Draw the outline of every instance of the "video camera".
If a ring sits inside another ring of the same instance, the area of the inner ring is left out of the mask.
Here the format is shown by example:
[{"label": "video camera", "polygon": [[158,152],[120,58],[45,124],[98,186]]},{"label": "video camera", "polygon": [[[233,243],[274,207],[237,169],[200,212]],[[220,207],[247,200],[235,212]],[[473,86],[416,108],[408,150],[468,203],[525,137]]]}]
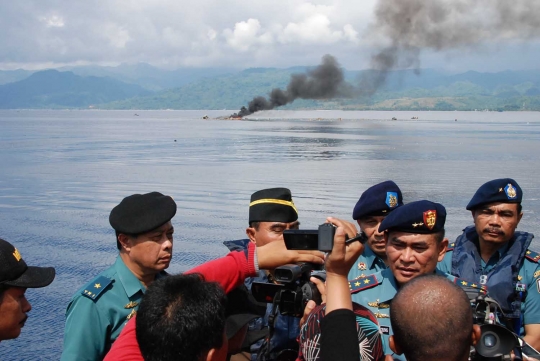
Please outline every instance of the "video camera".
[{"label": "video camera", "polygon": [[[316,277],[324,281],[326,280],[326,273],[321,265],[306,263],[299,264],[289,264],[278,267],[274,270],[273,278],[277,283],[266,283],[254,282],[252,285],[252,293],[256,300],[260,302],[274,303],[278,307],[281,314],[296,317],[302,317],[305,306],[309,300],[313,300],[319,305],[322,301],[322,297],[315,284],[310,281],[310,277]],[[318,230],[288,230],[284,231],[284,239],[287,249],[294,250],[310,250],[331,251],[336,227],[328,223],[319,226]]]},{"label": "video camera", "polygon": [[484,295],[480,295],[470,301],[474,311],[473,313],[474,323],[479,325],[481,330],[481,336],[471,353],[470,360],[512,360],[511,351],[515,352],[513,360],[525,360],[529,358],[522,358],[522,355],[535,358],[540,360],[540,353],[527,343],[520,337],[502,324],[501,321],[505,321],[505,317],[499,304],[494,300]]}]

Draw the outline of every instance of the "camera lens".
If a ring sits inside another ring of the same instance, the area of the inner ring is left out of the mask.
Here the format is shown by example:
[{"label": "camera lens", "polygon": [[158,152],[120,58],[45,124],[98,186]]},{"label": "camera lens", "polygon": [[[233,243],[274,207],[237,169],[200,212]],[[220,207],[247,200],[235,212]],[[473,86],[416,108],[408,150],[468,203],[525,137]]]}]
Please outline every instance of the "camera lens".
[{"label": "camera lens", "polygon": [[497,338],[495,335],[491,334],[486,334],[483,339],[483,344],[488,348],[492,348],[497,346]]}]

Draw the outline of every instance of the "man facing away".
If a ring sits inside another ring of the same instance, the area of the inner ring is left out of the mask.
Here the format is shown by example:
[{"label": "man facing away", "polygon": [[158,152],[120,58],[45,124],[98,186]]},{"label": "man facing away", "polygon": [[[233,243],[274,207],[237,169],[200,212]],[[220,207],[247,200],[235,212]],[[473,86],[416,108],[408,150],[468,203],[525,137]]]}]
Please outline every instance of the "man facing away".
[{"label": "man facing away", "polygon": [[[272,188],[260,190],[252,194],[249,207],[249,227],[245,230],[249,239],[223,242],[231,251],[238,250],[244,250],[250,242],[260,247],[272,242],[284,242],[283,230],[298,229],[299,225],[297,210],[293,202],[290,190],[286,188]],[[299,318],[286,316],[278,314],[274,324],[274,332],[269,344],[261,341],[251,347],[252,360],[258,360],[275,359],[279,353],[290,349],[292,354],[296,355],[298,347],[296,339],[299,334]],[[256,334],[255,330],[263,330],[269,326],[269,319],[272,309],[272,304],[268,304],[266,316],[252,322],[250,326],[250,334]],[[246,280],[245,284],[250,289],[253,282],[264,282],[273,283],[272,271],[265,271],[261,270],[258,277],[253,277]]]},{"label": "man facing away", "polygon": [[349,275],[349,279],[354,279],[378,272],[389,267],[387,266],[386,245],[384,237],[384,232],[379,232],[379,227],[382,221],[394,210],[403,204],[401,189],[393,181],[389,180],[373,186],[364,191],[355,206],[353,212],[353,219],[356,220],[361,230],[366,236],[366,241],[364,251],[359,257],[356,265],[351,268]]},{"label": "man facing away", "polygon": [[[391,323],[394,335],[390,337],[390,347],[398,354],[404,354],[408,361],[438,360],[443,361],[468,361],[471,347],[480,339],[480,327],[473,324],[473,315],[469,299],[462,289],[444,277],[432,274],[417,277],[403,285],[392,301],[392,307],[390,313]],[[422,316],[422,322],[418,321],[418,316]]]},{"label": "man facing away", "polygon": [[27,266],[20,253],[12,244],[0,238],[0,341],[18,338],[28,318],[27,314],[32,309],[31,305],[25,296],[26,288],[39,288],[47,286],[55,279],[55,269],[51,267],[45,267]]},{"label": "man facing away", "polygon": [[485,286],[489,296],[499,303],[506,317],[506,324],[517,334],[523,336],[525,340],[536,349],[540,349],[540,269],[539,264],[540,254],[529,249],[533,237],[531,233],[515,231],[523,215],[521,203],[523,194],[518,182],[509,178],[491,180],[482,185],[476,192],[466,208],[473,214],[474,226],[466,227],[454,243],[449,245],[447,254],[438,267],[441,271],[450,273],[466,281]]},{"label": "man facing away", "polygon": [[172,198],[157,192],[143,194],[134,194],[123,199],[111,212],[109,220],[116,233],[116,242],[119,253],[115,263],[109,268],[102,272],[90,282],[76,292],[67,308],[63,351],[61,360],[65,361],[102,360],[128,320],[135,314],[146,288],[155,280],[166,275],[165,269],[168,268],[172,255],[174,229],[170,221],[176,213],[176,204]]}]

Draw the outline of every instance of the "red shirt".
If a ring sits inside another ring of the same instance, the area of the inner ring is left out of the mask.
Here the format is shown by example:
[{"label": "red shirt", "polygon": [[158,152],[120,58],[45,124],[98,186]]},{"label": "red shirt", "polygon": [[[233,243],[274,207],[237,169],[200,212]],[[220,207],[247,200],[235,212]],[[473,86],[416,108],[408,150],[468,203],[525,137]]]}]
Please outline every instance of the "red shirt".
[{"label": "red shirt", "polygon": [[[250,242],[248,248],[248,255],[247,260],[244,252],[231,252],[224,257],[205,263],[186,272],[187,273],[201,273],[207,282],[218,282],[224,289],[226,293],[241,285],[247,277],[256,276],[257,272],[255,268],[254,261],[255,245]],[[136,317],[133,317],[127,322],[119,336],[113,344],[103,361],[144,361],[136,337]]]}]

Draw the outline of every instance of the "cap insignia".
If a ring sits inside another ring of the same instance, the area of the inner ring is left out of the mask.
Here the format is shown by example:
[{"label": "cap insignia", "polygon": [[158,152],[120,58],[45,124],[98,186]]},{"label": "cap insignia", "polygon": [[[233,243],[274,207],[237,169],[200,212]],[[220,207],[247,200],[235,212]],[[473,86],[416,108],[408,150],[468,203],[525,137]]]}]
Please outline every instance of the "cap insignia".
[{"label": "cap insignia", "polygon": [[393,208],[397,206],[398,204],[398,196],[396,192],[387,192],[386,203],[389,206],[387,207]]},{"label": "cap insignia", "polygon": [[20,261],[22,257],[21,256],[18,250],[15,247],[15,251],[14,249],[13,255],[17,261]]},{"label": "cap insignia", "polygon": [[425,225],[423,224],[425,223],[419,222],[417,223],[413,223],[412,226],[414,228],[421,226]]},{"label": "cap insignia", "polygon": [[294,201],[288,201],[280,199],[270,199],[266,198],[268,199],[260,199],[252,202],[248,205],[251,207],[258,204],[270,203],[283,205],[291,207],[295,210],[297,214],[298,212],[293,202]]},{"label": "cap insignia", "polygon": [[436,223],[436,221],[437,215],[436,210],[428,210],[423,213],[423,216],[424,222],[427,228],[431,230],[433,229]]},{"label": "cap insignia", "polygon": [[517,197],[517,192],[515,186],[514,188],[510,182],[505,188],[505,192],[508,198],[509,199],[513,199]]},{"label": "cap insignia", "polygon": [[359,264],[358,262],[358,269],[361,270],[366,270],[367,268],[366,264],[364,262],[360,262]]},{"label": "cap insignia", "polygon": [[499,188],[499,193],[502,192],[503,192],[503,188]]}]

